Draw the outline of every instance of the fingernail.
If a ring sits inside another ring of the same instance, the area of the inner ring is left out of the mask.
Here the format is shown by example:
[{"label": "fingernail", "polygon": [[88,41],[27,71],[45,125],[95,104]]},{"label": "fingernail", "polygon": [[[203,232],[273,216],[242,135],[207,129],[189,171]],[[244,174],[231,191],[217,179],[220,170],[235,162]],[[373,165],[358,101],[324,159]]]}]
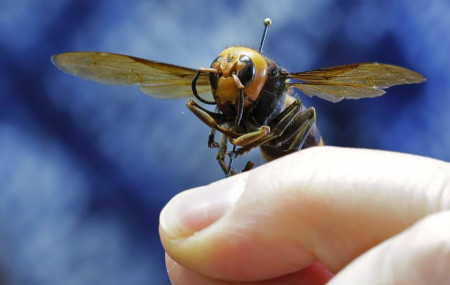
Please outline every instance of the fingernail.
[{"label": "fingernail", "polygon": [[185,238],[200,230],[205,228],[219,219],[231,208],[241,195],[245,187],[246,179],[243,174],[208,185],[188,190],[179,194],[172,199],[163,209],[160,216],[160,228],[164,231],[172,238]]}]

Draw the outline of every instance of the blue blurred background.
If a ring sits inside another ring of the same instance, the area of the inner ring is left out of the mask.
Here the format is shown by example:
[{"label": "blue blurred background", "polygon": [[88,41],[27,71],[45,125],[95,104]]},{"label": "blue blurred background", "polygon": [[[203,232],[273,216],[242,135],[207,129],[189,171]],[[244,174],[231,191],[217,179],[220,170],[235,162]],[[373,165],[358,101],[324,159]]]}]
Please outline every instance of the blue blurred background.
[{"label": "blue blurred background", "polygon": [[[195,68],[207,66],[227,46],[240,44],[258,47],[265,16],[273,19],[263,52],[291,72],[349,63],[375,61],[396,64],[418,71],[428,79],[425,84],[390,88],[384,97],[335,104],[300,96],[306,105],[315,105],[318,115],[318,125],[327,144],[392,150],[450,160],[450,78],[448,69],[450,65],[450,2],[445,0],[303,1],[194,1],[44,0],[1,0],[0,9],[0,284],[168,284],[164,263],[164,254],[158,238],[158,214],[166,202],[179,191],[221,179],[223,175],[215,160],[215,151],[206,148],[209,129],[186,109],[184,100],[159,100],[142,95],[136,87],[106,86],[82,80],[60,72],[49,62],[52,54],[69,51],[104,51],[127,54]],[[243,164],[249,159],[261,164],[260,152],[255,151],[239,162]]]}]

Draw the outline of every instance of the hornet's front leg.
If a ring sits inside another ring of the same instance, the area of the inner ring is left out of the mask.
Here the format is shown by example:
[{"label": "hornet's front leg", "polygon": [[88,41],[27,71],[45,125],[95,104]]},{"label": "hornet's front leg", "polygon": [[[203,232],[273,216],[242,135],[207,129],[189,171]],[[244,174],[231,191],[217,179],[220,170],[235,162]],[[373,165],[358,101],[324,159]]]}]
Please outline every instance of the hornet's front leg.
[{"label": "hornet's front leg", "polygon": [[[233,153],[233,150],[229,155],[230,160],[227,166],[225,162],[227,151],[227,142],[229,138],[235,146],[246,145],[258,140],[270,132],[270,129],[266,126],[261,127],[261,129],[247,134],[242,134],[235,131],[236,127],[229,127],[227,126],[236,124],[236,118],[231,118],[219,113],[212,112],[201,107],[194,100],[188,100],[187,105],[188,109],[192,111],[197,117],[212,129],[208,139],[208,147],[218,147],[218,152],[216,157],[220,166],[226,175],[227,176],[234,173],[231,166],[234,158]],[[216,130],[222,133],[219,143],[215,142],[214,138]],[[244,170],[250,169],[252,164],[248,163]]]},{"label": "hornet's front leg", "polygon": [[228,140],[226,136],[223,134],[221,134],[219,144],[218,151],[216,157],[217,160],[221,168],[226,175],[229,172],[227,164],[225,162],[225,156],[226,158]]},{"label": "hornet's front leg", "polygon": [[209,136],[208,137],[208,147],[211,148],[217,148],[221,145],[215,141],[215,136],[216,130],[215,128],[211,128],[211,131]]},{"label": "hornet's front leg", "polygon": [[212,112],[201,107],[196,102],[191,99],[189,99],[186,105],[198,118],[211,128],[219,131],[228,137],[233,138],[241,136],[233,130],[229,128],[223,127],[222,125],[235,119],[231,119],[223,114],[217,113]]},{"label": "hornet's front leg", "polygon": [[[227,117],[223,114],[212,112],[203,108],[196,103],[192,100],[188,100],[187,105],[188,109],[192,111],[198,118],[211,128],[211,132],[208,139],[208,147],[218,147],[218,151],[216,157],[221,168],[224,172],[226,176],[229,176],[231,172],[231,165],[227,165],[225,161],[227,150],[228,137],[238,137],[241,135],[233,131],[235,130],[221,125],[228,126],[228,123],[234,123],[235,119]],[[216,130],[222,133],[220,139],[219,143],[215,142],[214,139]]]}]

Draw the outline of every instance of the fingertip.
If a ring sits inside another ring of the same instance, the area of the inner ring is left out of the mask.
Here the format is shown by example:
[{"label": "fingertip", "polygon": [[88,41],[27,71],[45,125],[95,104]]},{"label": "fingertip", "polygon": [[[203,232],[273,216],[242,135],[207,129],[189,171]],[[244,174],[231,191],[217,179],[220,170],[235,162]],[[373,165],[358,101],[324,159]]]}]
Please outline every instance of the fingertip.
[{"label": "fingertip", "polygon": [[206,186],[194,188],[183,192],[173,197],[160,213],[160,228],[162,233],[167,239],[180,240],[188,237],[212,224],[223,216],[233,205],[238,199],[244,190],[246,182],[245,175],[239,175],[226,180],[221,180]]}]

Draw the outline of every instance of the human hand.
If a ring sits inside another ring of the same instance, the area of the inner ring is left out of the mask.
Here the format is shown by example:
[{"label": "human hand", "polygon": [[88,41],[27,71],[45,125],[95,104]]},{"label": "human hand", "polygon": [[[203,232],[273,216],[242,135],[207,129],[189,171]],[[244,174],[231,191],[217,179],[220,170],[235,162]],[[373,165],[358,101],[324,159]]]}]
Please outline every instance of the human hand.
[{"label": "human hand", "polygon": [[208,185],[183,192],[173,198],[160,213],[160,234],[162,243],[167,253],[166,258],[168,272],[173,284],[233,284],[237,281],[247,281],[239,284],[323,284],[331,278],[330,284],[450,284],[450,164],[429,158],[398,153],[382,151],[328,147],[313,147],[279,159],[253,170]]}]

